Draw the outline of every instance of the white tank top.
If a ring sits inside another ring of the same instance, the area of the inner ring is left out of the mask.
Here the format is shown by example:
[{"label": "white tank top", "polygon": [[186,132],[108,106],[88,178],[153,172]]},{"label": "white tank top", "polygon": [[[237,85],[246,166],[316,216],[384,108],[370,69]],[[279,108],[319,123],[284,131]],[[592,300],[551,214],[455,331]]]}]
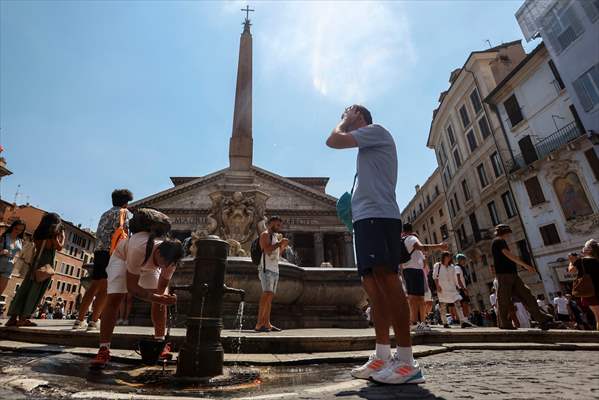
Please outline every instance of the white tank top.
[{"label": "white tank top", "polygon": [[[275,248],[270,255],[263,251],[263,255],[260,267],[270,271],[278,273],[279,270],[280,248]],[[276,234],[271,234],[271,245],[275,245],[278,242]]]}]

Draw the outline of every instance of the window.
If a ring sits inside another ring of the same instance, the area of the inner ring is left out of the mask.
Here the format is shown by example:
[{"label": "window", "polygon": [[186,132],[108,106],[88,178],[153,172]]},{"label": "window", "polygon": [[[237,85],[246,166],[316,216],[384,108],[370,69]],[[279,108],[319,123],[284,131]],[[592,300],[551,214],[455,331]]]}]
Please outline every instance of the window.
[{"label": "window", "polygon": [[584,9],[590,21],[593,22],[599,17],[599,0],[589,0],[585,1],[581,1],[580,3]]},{"label": "window", "polygon": [[464,195],[465,201],[469,201],[471,198],[471,197],[468,185],[466,180],[462,180],[461,184],[463,193]]},{"label": "window", "polygon": [[510,192],[505,192],[501,197],[505,208],[507,217],[510,218],[514,217],[517,213],[515,204]]},{"label": "window", "polygon": [[438,243],[438,238],[435,231],[434,233],[433,231],[433,239],[434,243]]},{"label": "window", "polygon": [[501,166],[501,161],[497,152],[494,152],[491,156],[491,162],[493,167],[494,173],[496,178],[498,178],[502,175],[503,171],[502,164]]},{"label": "window", "polygon": [[470,124],[470,119],[465,105],[463,105],[459,110],[459,112],[463,126],[466,127]]},{"label": "window", "polygon": [[543,241],[546,246],[557,244],[561,242],[559,235],[556,228],[555,224],[548,224],[550,225],[543,226],[539,228]]},{"label": "window", "polygon": [[512,127],[516,125],[524,119],[522,115],[520,107],[518,101],[513,93],[503,104],[508,115]]},{"label": "window", "polygon": [[454,148],[453,155],[456,166],[456,170],[457,169],[461,167],[461,158],[458,149],[456,148],[455,150]]},{"label": "window", "polygon": [[72,285],[69,283],[68,285],[67,283],[66,290],[68,292],[72,291],[71,290]]},{"label": "window", "polygon": [[472,153],[477,148],[477,144],[473,129],[472,131],[471,129],[466,135],[470,150]]},{"label": "window", "polygon": [[427,205],[430,204],[431,200],[430,201],[430,196],[428,193],[426,197],[427,203]]},{"label": "window", "polygon": [[599,180],[599,159],[597,155],[597,152],[592,148],[584,152],[584,154],[592,170],[596,180]]},{"label": "window", "polygon": [[568,4],[563,2],[557,3],[556,6],[549,10],[543,18],[541,24],[543,28],[543,38],[547,40],[558,54],[570,45],[576,38],[582,34],[583,30],[582,26],[574,10],[574,7],[563,7],[559,4]]},{"label": "window", "polygon": [[443,209],[439,209],[439,216],[442,217],[444,216]]},{"label": "window", "polygon": [[442,143],[441,142],[440,151],[441,149],[441,155],[444,163],[447,158],[447,155],[444,144]]},{"label": "window", "polygon": [[525,186],[532,206],[540,204],[546,201],[539,181],[537,177],[534,176],[524,181]]},{"label": "window", "polygon": [[442,225],[440,228],[441,236],[443,240],[445,240],[449,237],[447,225]]},{"label": "window", "polygon": [[478,114],[482,109],[482,105],[477,91],[476,89],[470,94],[470,98],[471,102],[476,114]]},{"label": "window", "polygon": [[484,166],[484,164],[480,164],[477,168],[478,175],[480,183],[482,188],[484,188],[489,185],[489,183]]},{"label": "window", "polygon": [[446,167],[444,171],[443,177],[445,185],[445,186],[449,186],[449,184],[451,180],[451,173],[449,169],[449,167]]},{"label": "window", "polygon": [[454,195],[453,195],[456,207],[456,210],[459,211],[460,211],[460,206],[457,194],[457,192],[454,192]]},{"label": "window", "polygon": [[557,69],[553,61],[554,60],[549,60],[548,64],[550,68],[555,79],[555,83],[560,90],[565,88],[565,86]]},{"label": "window", "polygon": [[489,202],[487,205],[489,213],[493,226],[498,226],[501,222],[499,218],[498,212],[494,201]]},{"label": "window", "polygon": [[462,224],[460,227],[459,232],[459,236],[461,236],[462,246],[464,248],[467,242],[467,237],[464,225]]},{"label": "window", "polygon": [[474,239],[477,243],[478,242],[483,238],[481,238],[481,234],[478,222],[475,213],[469,214],[469,218],[471,226],[473,233]]},{"label": "window", "polygon": [[481,258],[482,258],[482,263],[484,266],[488,266],[488,260],[487,256],[483,254]]},{"label": "window", "polygon": [[599,103],[599,65],[595,65],[574,81],[573,85],[577,95],[585,111],[589,111]]},{"label": "window", "polygon": [[436,196],[439,195],[440,191],[439,193],[439,188],[436,184],[435,186],[435,194]]},{"label": "window", "polygon": [[482,135],[484,139],[485,139],[492,134],[491,133],[487,119],[484,115],[482,118],[478,120],[478,125],[480,129]]},{"label": "window", "polygon": [[73,285],[72,288],[72,293],[75,293],[77,290],[77,285]]},{"label": "window", "polygon": [[450,213],[453,218],[456,214],[454,200],[452,199],[450,199]]},{"label": "window", "polygon": [[450,124],[447,128],[447,133],[449,140],[451,146],[453,147],[456,143],[455,138],[452,127]]},{"label": "window", "polygon": [[434,219],[431,215],[430,220],[431,225],[434,225]]}]

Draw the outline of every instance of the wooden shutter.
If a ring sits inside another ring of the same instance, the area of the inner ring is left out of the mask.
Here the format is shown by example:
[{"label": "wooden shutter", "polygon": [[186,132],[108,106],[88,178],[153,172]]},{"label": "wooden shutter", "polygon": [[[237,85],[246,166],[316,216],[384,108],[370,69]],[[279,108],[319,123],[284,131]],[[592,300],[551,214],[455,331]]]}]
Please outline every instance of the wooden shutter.
[{"label": "wooden shutter", "polygon": [[546,201],[538,178],[535,176],[523,182],[524,183],[530,199],[531,205],[533,206],[537,205]]}]

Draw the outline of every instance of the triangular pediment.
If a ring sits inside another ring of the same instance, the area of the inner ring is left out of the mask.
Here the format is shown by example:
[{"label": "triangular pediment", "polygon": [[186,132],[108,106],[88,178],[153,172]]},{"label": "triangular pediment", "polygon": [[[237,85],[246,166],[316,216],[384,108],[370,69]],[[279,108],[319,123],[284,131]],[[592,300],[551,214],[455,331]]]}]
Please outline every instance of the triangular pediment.
[{"label": "triangular pediment", "polygon": [[[323,211],[330,212],[335,211],[336,198],[299,182],[291,178],[287,178],[258,167],[252,166],[250,172],[252,187],[269,195],[266,205],[269,210]],[[161,209],[202,209],[209,210],[212,203],[209,195],[220,190],[235,190],[235,185],[231,185],[227,168],[202,177],[179,177],[172,179],[176,186],[139,200],[131,205],[135,207],[145,206]]]}]

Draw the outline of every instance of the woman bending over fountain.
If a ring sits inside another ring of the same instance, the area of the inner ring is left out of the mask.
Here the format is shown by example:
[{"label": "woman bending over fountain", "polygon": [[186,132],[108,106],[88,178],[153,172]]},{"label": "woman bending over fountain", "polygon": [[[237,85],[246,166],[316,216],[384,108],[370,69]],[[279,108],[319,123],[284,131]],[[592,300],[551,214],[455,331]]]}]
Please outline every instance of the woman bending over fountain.
[{"label": "woman bending over fountain", "polygon": [[[167,315],[165,305],[176,304],[176,296],[167,293],[167,289],[177,263],[184,256],[183,247],[180,241],[175,239],[154,239],[149,232],[140,232],[133,235],[128,239],[121,241],[111,256],[107,270],[107,300],[102,316],[102,322],[100,328],[100,347],[98,353],[91,363],[92,368],[104,368],[110,359],[110,343],[116,321],[119,306],[124,296],[129,293],[138,298],[152,303],[151,316],[155,331],[154,338],[158,341],[164,341]],[[163,354],[170,352],[169,344],[166,344]]]}]

